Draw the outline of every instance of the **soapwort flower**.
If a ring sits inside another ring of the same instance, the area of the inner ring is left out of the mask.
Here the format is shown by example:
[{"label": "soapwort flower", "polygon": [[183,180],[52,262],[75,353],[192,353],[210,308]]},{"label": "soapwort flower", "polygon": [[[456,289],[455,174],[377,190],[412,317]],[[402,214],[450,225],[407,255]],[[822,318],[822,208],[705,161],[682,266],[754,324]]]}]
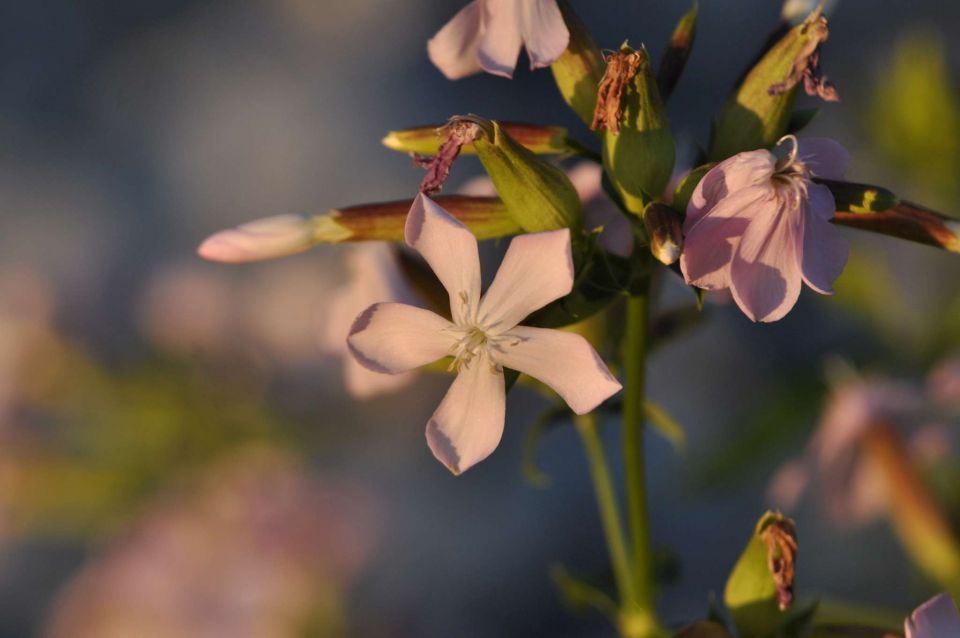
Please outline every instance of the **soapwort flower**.
[{"label": "soapwort flower", "polygon": [[686,283],[708,290],[729,289],[738,306],[751,320],[765,322],[780,320],[798,300],[802,281],[820,294],[833,294],[832,284],[846,265],[849,248],[844,238],[829,222],[835,211],[835,199],[827,187],[812,181],[813,177],[840,179],[845,171],[849,156],[846,150],[835,141],[824,138],[797,139],[787,135],[779,141],[790,145],[789,152],[782,158],[764,149],[740,153],[719,163],[708,172],[697,186],[688,205],[684,228],[686,239],[680,262]]},{"label": "soapwort flower", "polygon": [[905,620],[904,627],[906,638],[960,638],[960,614],[951,596],[946,593],[941,593],[922,604]]},{"label": "soapwort flower", "polygon": [[504,366],[531,375],[555,390],[578,415],[588,412],[622,388],[584,337],[572,333],[517,325],[530,313],[571,292],[574,276],[569,229],[516,236],[511,242],[496,277],[482,298],[478,244],[468,229],[425,195],[419,194],[409,212],[405,229],[406,242],[423,256],[449,294],[452,321],[427,310],[400,303],[376,303],[357,316],[347,341],[352,353],[363,366],[380,373],[398,374],[452,355],[450,369],[458,375],[426,426],[427,443],[436,457],[457,475],[488,456],[498,446],[504,426],[505,410]]},{"label": "soapwort flower", "polygon": [[567,49],[570,35],[555,0],[473,0],[450,20],[428,43],[428,53],[432,62],[449,80],[459,79],[481,71],[511,78],[521,49],[525,47],[533,69],[549,66]]}]

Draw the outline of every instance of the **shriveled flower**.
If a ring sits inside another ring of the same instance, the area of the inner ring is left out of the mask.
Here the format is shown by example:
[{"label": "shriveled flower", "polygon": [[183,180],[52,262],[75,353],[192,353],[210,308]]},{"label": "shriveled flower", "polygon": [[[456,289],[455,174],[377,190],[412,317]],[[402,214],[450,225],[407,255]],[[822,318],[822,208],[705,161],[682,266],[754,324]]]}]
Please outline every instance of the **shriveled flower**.
[{"label": "shriveled flower", "polygon": [[835,213],[835,202],[829,188],[811,181],[812,176],[839,180],[845,171],[849,156],[846,150],[835,141],[824,138],[797,139],[787,135],[780,143],[790,143],[789,153],[782,157],[763,149],[738,154],[714,166],[699,183],[690,200],[684,225],[685,247],[680,262],[686,283],[708,290],[729,289],[741,310],[752,320],[766,322],[780,320],[797,302],[802,282],[821,294],[833,294],[832,284],[845,267],[849,250],[847,242],[829,221]]},{"label": "shriveled flower", "polygon": [[569,40],[569,32],[555,0],[473,0],[450,20],[428,43],[428,53],[432,62],[451,80],[458,79],[483,71],[508,78],[512,77],[521,48],[525,47],[533,69],[548,66],[566,50]]},{"label": "shriveled flower", "polygon": [[912,612],[909,618],[905,619],[904,628],[906,638],[960,638],[960,614],[954,601],[948,593],[941,593],[927,601]]},{"label": "shriveled flower", "polygon": [[517,325],[526,315],[571,292],[574,274],[568,229],[523,235],[513,238],[493,283],[481,298],[478,244],[471,232],[430,199],[420,193],[409,212],[405,228],[406,242],[423,256],[450,295],[452,321],[423,309],[399,303],[380,303],[372,305],[356,319],[347,343],[360,364],[379,373],[397,374],[452,355],[456,378],[426,426],[427,443],[436,457],[454,473],[460,473],[488,456],[498,446],[504,426],[505,408],[504,366],[531,375],[555,390],[577,414],[587,413],[622,387],[584,337],[572,333]]}]

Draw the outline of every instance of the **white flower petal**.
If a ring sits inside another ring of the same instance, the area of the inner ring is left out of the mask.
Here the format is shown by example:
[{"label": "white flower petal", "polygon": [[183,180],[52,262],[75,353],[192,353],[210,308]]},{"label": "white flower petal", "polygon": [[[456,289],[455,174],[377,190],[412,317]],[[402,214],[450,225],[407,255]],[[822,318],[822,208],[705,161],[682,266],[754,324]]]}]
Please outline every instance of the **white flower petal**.
[{"label": "white flower petal", "polygon": [[569,293],[572,288],[574,276],[569,229],[521,235],[513,238],[493,282],[481,301],[478,315],[480,325],[495,331],[509,330],[532,312]]},{"label": "white flower petal", "polygon": [[941,593],[918,607],[905,622],[905,630],[906,638],[960,638],[960,615],[954,602],[950,595],[946,593]]},{"label": "white flower petal", "polygon": [[474,0],[461,10],[428,41],[427,47],[430,60],[448,79],[455,80],[474,74],[482,70],[478,57],[479,46],[483,35],[483,1]]},{"label": "white flower petal", "polygon": [[708,171],[696,187],[688,204],[684,226],[684,231],[689,231],[702,217],[706,212],[713,208],[723,199],[739,190],[769,182],[774,172],[776,157],[766,149],[740,153],[721,162]]},{"label": "white flower petal", "polygon": [[370,399],[378,396],[395,392],[409,385],[417,377],[416,373],[409,371],[396,374],[385,374],[373,371],[363,366],[353,357],[348,356],[343,359],[343,371],[345,388],[351,397],[361,400]]},{"label": "white flower petal", "polygon": [[430,311],[400,303],[378,303],[369,307],[356,318],[347,340],[350,351],[361,365],[375,372],[395,374],[416,368],[447,356],[456,339],[451,332],[452,323]]},{"label": "white flower petal", "polygon": [[816,177],[838,180],[844,177],[850,158],[850,154],[844,147],[834,140],[827,138],[810,137],[798,139],[798,152],[797,156]]},{"label": "white flower petal", "polygon": [[509,336],[517,338],[516,342],[505,345],[502,351],[494,353],[498,362],[505,366],[527,374],[541,381],[557,392],[575,413],[582,414],[589,412],[621,389],[621,385],[612,375],[604,362],[585,338],[578,334],[555,330],[518,326],[509,332]]},{"label": "white flower petal", "polygon": [[521,0],[519,4],[520,29],[532,69],[549,66],[566,51],[569,41],[569,32],[555,0]]},{"label": "white flower petal", "polygon": [[480,267],[477,240],[468,228],[423,194],[418,194],[408,214],[405,227],[406,242],[423,256],[448,292],[454,321],[459,324],[467,317],[471,317],[476,310],[480,295]]},{"label": "white flower petal", "polygon": [[529,0],[484,0],[483,26],[484,30],[478,53],[480,65],[487,72],[511,79],[522,45],[522,37],[519,21],[519,2],[525,2]]},{"label": "white flower petal", "polygon": [[426,427],[427,442],[434,455],[455,474],[459,474],[490,455],[500,442],[503,433],[505,414],[505,400],[504,379],[502,371],[494,367],[484,354],[472,361],[469,367],[462,368]]},{"label": "white flower petal", "polygon": [[198,249],[198,254],[207,260],[229,263],[239,263],[264,260],[296,254],[307,250],[313,246],[313,228],[309,220],[299,215],[290,214],[259,219],[234,228],[221,231],[207,238]]}]

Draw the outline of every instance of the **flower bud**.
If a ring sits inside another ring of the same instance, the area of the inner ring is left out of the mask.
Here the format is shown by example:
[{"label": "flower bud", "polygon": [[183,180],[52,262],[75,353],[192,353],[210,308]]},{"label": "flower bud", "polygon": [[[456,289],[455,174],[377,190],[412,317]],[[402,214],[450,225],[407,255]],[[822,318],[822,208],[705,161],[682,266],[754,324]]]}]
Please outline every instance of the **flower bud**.
[{"label": "flower bud", "polygon": [[665,204],[654,202],[645,209],[643,216],[644,225],[649,239],[651,252],[656,259],[665,265],[670,265],[678,260],[683,244],[683,239],[681,217],[674,209]]},{"label": "flower bud", "polygon": [[[567,129],[563,127],[547,126],[526,123],[502,122],[501,127],[518,143],[532,152],[539,154],[560,154],[565,155],[581,153],[582,149],[581,145],[569,138]],[[442,124],[391,131],[382,139],[382,143],[392,150],[426,156],[436,155],[446,138],[447,124]],[[460,152],[466,155],[476,155],[476,150],[472,142],[462,145]]]},{"label": "flower bud", "polygon": [[607,56],[607,68],[598,92],[598,100],[593,122],[593,129],[605,128],[603,143],[603,165],[628,211],[640,216],[648,203],[661,195],[670,177],[675,157],[673,138],[669,130],[665,111],[649,61],[649,57],[645,49],[635,50],[624,44],[620,50]]},{"label": "flower bud", "polygon": [[662,59],[657,75],[658,85],[662,99],[666,102],[675,87],[684,69],[695,39],[698,14],[698,4],[695,3],[691,9],[682,17],[675,28],[670,40],[669,45]]},{"label": "flower bud", "polygon": [[818,71],[819,45],[828,38],[827,22],[818,8],[804,22],[789,30],[750,70],[737,90],[729,99],[716,120],[709,158],[713,161],[718,161],[742,152],[772,146],[786,133],[800,81],[808,92],[813,92],[828,100],[835,100],[836,94]]},{"label": "flower bud", "polygon": [[564,100],[589,127],[591,123],[597,99],[597,88],[603,75],[603,61],[601,55],[585,25],[566,0],[557,0],[570,35],[567,49],[551,66],[555,82]]},{"label": "flower bud", "polygon": [[832,221],[837,224],[882,234],[939,248],[956,253],[960,253],[960,221],[947,217],[936,212],[906,201],[901,201],[891,208],[877,212],[848,212],[841,210],[839,205]]},{"label": "flower bud", "polygon": [[559,229],[565,227],[579,229],[582,216],[581,203],[576,189],[562,170],[544,160],[519,144],[496,122],[473,116],[462,118],[477,124],[484,131],[473,143],[481,161],[514,222],[527,233]]},{"label": "flower bud", "polygon": [[240,263],[264,260],[296,254],[307,250],[314,245],[312,221],[302,216],[290,214],[259,219],[228,230],[221,231],[207,238],[198,249],[198,254],[208,260],[229,263]]}]

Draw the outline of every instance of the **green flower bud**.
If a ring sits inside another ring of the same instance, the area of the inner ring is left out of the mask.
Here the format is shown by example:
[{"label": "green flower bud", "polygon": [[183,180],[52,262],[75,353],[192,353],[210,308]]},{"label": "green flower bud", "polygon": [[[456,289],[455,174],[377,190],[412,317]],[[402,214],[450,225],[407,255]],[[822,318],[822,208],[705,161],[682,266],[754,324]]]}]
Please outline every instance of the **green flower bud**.
[{"label": "green flower bud", "polygon": [[562,96],[567,103],[589,127],[591,123],[597,99],[597,88],[603,75],[603,62],[601,54],[586,27],[566,0],[559,0],[558,3],[570,35],[568,49],[550,66],[557,86]]},{"label": "green flower bud", "polygon": [[605,128],[603,143],[603,163],[605,170],[627,209],[640,217],[646,205],[660,196],[669,181],[675,158],[675,150],[672,136],[669,130],[666,113],[645,49],[634,50],[624,43],[620,50],[607,56],[607,68],[599,89],[597,105],[592,125],[594,129]]},{"label": "green flower bud", "polygon": [[[569,138],[567,128],[523,123],[504,122],[500,125],[515,141],[532,152],[539,154],[557,154],[568,155],[582,152],[581,145]],[[382,143],[391,150],[428,156],[436,155],[447,136],[447,123],[439,125],[425,126],[391,131],[382,139]],[[466,143],[459,149],[462,154],[475,155],[477,151],[472,143]]]}]

